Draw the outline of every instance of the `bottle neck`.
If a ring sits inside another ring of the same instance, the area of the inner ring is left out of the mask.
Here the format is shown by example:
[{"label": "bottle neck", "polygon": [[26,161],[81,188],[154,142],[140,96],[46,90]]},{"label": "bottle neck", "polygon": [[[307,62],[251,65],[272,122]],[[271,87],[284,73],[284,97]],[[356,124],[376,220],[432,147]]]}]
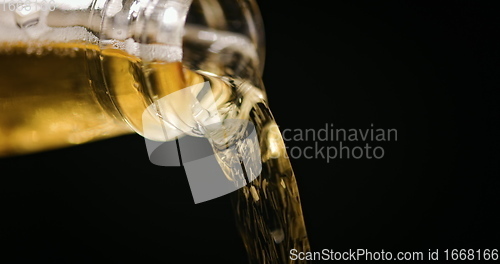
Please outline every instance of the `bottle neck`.
[{"label": "bottle neck", "polygon": [[[234,54],[241,54],[251,62],[251,66],[260,76],[264,62],[264,42],[261,17],[254,0],[236,0],[232,1],[214,0],[77,0],[73,1],[61,0],[36,1],[28,6],[24,5],[8,4],[0,5],[0,43],[33,43],[76,42],[96,45],[103,49],[110,48],[124,49],[128,53],[149,60],[155,59],[169,61],[179,61],[188,50],[191,57],[184,61],[193,69],[202,69],[207,65],[202,65],[199,58],[209,58],[213,61],[220,60],[222,64],[232,63],[227,61]],[[196,48],[186,47],[185,41],[195,44]],[[241,77],[245,77],[243,72]]]}]

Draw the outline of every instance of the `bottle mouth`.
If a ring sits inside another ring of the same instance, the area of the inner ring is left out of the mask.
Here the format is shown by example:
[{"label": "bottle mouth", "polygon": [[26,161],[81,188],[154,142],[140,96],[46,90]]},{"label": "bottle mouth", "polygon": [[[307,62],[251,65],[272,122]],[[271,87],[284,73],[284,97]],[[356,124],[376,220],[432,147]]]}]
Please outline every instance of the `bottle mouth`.
[{"label": "bottle mouth", "polygon": [[[129,5],[123,5],[121,0],[109,0],[101,7],[97,7],[97,0],[88,22],[90,28],[98,28],[98,44],[102,49],[109,48],[121,49],[146,61],[182,62],[192,70],[217,70],[209,67],[214,65],[198,65],[209,56],[211,61],[220,61],[219,66],[235,62],[227,59],[235,54],[253,62],[252,68],[260,75],[262,74],[264,58],[264,35],[259,9],[253,0],[222,1],[218,0],[177,0],[135,1]],[[196,43],[196,47],[190,46],[186,43]]]}]

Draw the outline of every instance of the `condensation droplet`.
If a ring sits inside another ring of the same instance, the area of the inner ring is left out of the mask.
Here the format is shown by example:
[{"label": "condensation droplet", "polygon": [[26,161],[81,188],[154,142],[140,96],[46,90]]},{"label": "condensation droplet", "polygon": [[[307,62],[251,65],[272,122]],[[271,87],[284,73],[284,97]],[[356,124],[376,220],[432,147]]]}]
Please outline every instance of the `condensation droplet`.
[{"label": "condensation droplet", "polygon": [[277,229],[270,232],[270,233],[273,238],[274,242],[277,244],[281,243],[284,239],[285,236],[284,233],[282,229]]},{"label": "condensation droplet", "polygon": [[40,20],[40,14],[39,9],[35,8],[35,4],[25,4],[21,5],[17,5],[17,7],[14,14],[16,23],[20,28],[26,28],[34,26],[38,24]]}]

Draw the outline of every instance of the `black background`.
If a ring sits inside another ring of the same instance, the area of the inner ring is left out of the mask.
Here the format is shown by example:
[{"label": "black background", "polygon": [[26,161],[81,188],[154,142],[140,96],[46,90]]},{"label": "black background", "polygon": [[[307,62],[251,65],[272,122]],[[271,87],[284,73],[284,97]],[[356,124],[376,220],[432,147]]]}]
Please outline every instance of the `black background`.
[{"label": "black background", "polygon": [[[499,209],[499,160],[497,135],[500,46],[497,37],[500,31],[497,8],[489,5],[495,1],[406,2],[400,1],[333,1],[327,2],[260,1],[266,32],[266,60],[264,78],[271,108],[281,129],[323,128],[328,122],[339,128],[368,128],[373,123],[375,127],[398,129],[398,140],[384,143],[385,155],[382,159],[336,159],[327,164],[325,159],[293,159],[292,163],[297,177],[310,241],[314,250],[328,249],[339,250],[366,248],[374,251],[403,250],[500,248]],[[157,167],[149,162],[143,139],[136,134],[43,153],[0,159],[1,220],[0,238],[9,244],[0,251],[5,263],[191,263],[211,260],[220,263],[245,263],[245,252],[235,227],[228,195],[194,206],[183,168]],[[310,143],[286,142],[290,146],[305,146]]]}]

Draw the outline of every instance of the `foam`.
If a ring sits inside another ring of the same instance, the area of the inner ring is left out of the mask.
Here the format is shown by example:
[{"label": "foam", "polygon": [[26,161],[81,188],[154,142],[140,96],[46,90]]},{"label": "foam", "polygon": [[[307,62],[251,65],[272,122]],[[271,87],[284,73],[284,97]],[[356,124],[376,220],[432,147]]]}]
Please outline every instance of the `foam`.
[{"label": "foam", "polygon": [[110,47],[122,50],[130,54],[141,58],[146,61],[158,60],[168,62],[182,61],[182,47],[174,45],[160,44],[143,44],[135,42],[131,37],[123,41],[117,40],[104,40],[100,42],[98,38],[86,28],[81,26],[59,27],[50,27],[45,24],[43,16],[40,17],[39,23],[33,26],[25,28],[20,28],[16,23],[14,12],[6,12],[0,11],[0,43],[25,43],[31,46],[43,45],[45,43],[67,43],[71,42],[84,43],[99,43],[101,47]]},{"label": "foam", "polygon": [[106,48],[120,49],[131,55],[138,57],[146,61],[156,61],[173,62],[177,62],[182,60],[182,47],[174,45],[162,44],[143,44],[136,42],[131,38],[129,38],[124,41],[116,40],[104,40],[100,41],[101,47]]}]

